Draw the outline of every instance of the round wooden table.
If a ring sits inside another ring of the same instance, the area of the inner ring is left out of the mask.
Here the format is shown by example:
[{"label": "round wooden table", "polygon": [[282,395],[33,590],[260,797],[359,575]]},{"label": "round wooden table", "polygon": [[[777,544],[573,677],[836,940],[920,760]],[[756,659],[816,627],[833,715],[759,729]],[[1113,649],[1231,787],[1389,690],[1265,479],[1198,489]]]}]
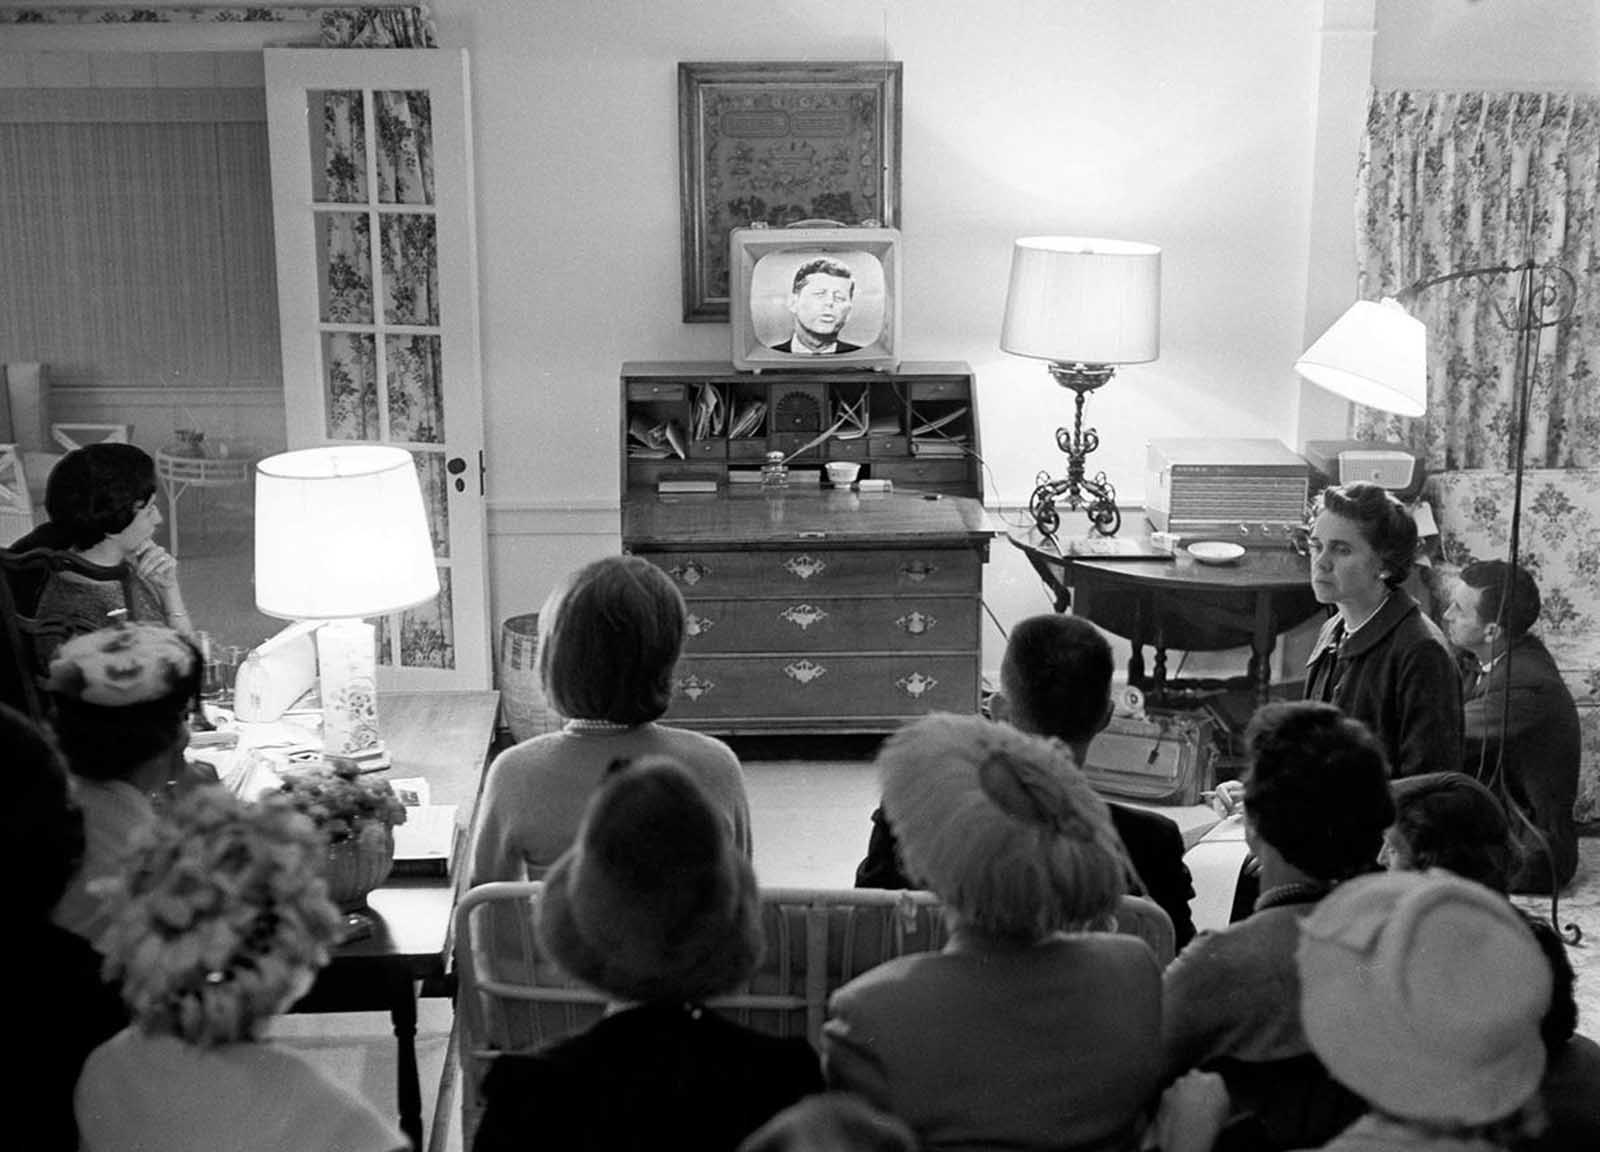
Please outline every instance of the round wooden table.
[{"label": "round wooden table", "polygon": [[[1030,529],[1009,532],[1010,542],[1023,552],[1054,596],[1058,612],[1069,608],[1133,644],[1128,667],[1128,682],[1141,689],[1155,706],[1179,690],[1254,686],[1259,702],[1267,702],[1271,676],[1271,655],[1278,635],[1324,611],[1310,589],[1307,559],[1286,546],[1249,549],[1237,563],[1204,565],[1182,550],[1172,557],[1136,559],[1072,555],[1070,543],[1065,553],[1057,541]],[[1223,681],[1176,680],[1167,676],[1167,650],[1214,651],[1246,645],[1252,650],[1247,676]],[[1153,671],[1146,674],[1144,646],[1154,647]]]}]

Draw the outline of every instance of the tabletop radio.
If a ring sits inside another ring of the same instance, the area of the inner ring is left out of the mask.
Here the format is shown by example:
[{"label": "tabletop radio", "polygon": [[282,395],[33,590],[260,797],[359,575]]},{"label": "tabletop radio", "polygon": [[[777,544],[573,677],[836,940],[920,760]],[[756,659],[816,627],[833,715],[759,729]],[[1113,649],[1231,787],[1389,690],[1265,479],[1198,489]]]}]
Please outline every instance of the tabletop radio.
[{"label": "tabletop radio", "polygon": [[1305,460],[1274,438],[1168,438],[1149,441],[1146,483],[1146,516],[1155,529],[1187,539],[1201,538],[1231,540],[1245,545],[1284,546],[1291,530],[1302,527],[1306,519],[1309,471]]}]

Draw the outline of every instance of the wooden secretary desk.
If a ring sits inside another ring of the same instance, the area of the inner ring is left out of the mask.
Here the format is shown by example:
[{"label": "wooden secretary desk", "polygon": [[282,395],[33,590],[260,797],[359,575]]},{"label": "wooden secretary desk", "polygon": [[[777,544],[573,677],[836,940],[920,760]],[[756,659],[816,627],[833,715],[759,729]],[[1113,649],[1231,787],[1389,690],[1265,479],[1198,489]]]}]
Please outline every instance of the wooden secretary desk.
[{"label": "wooden secretary desk", "polygon": [[[622,542],[625,550],[649,560],[670,575],[688,604],[687,635],[667,721],[722,733],[889,732],[910,718],[933,711],[974,712],[980,699],[982,569],[995,531],[982,503],[979,431],[972,371],[960,363],[905,363],[896,372],[834,371],[743,373],[715,363],[626,363],[622,372]],[[892,481],[892,493],[830,486],[821,475],[825,461],[857,462],[862,479]],[[787,487],[777,492],[760,485],[760,465],[770,450],[793,454]]]}]

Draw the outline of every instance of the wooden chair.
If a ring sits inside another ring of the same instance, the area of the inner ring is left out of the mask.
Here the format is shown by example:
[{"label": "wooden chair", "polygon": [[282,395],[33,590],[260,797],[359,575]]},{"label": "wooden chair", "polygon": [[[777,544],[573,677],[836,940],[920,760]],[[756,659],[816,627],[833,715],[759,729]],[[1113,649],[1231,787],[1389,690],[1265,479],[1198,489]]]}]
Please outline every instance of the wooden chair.
[{"label": "wooden chair", "polygon": [[[836,989],[875,966],[901,955],[941,950],[949,938],[944,908],[930,892],[865,889],[824,890],[767,888],[761,891],[761,915],[766,949],[761,967],[743,988],[711,1005],[746,1027],[782,1036],[803,1036],[819,1048],[829,999]],[[540,951],[534,929],[542,882],[489,882],[464,894],[456,911],[457,1030],[465,1144],[469,1148],[482,1107],[481,1087],[491,1061],[500,1053],[534,1050],[586,1029],[603,1015],[609,997],[567,977]],[[1163,966],[1174,957],[1174,929],[1164,910],[1147,899],[1127,896],[1118,907],[1115,930],[1145,939]],[[498,952],[489,943],[505,939],[504,919],[519,942],[516,956]]]},{"label": "wooden chair", "polygon": [[23,457],[15,443],[0,444],[0,547],[31,532],[35,525],[34,503],[29,487]]},{"label": "wooden chair", "polygon": [[1136,936],[1145,941],[1155,955],[1158,964],[1164,969],[1174,959],[1176,950],[1175,929],[1167,912],[1154,902],[1144,897],[1125,894],[1120,900],[1116,915],[1116,932]]},{"label": "wooden chair", "polygon": [[120,584],[124,606],[132,603],[131,571],[126,564],[104,566],[87,562],[71,552],[40,548],[17,552],[0,548],[0,641],[6,650],[0,654],[0,699],[42,723],[46,718],[39,678],[40,664],[35,646],[41,622],[36,613],[39,594],[50,575],[69,571],[87,579]]}]

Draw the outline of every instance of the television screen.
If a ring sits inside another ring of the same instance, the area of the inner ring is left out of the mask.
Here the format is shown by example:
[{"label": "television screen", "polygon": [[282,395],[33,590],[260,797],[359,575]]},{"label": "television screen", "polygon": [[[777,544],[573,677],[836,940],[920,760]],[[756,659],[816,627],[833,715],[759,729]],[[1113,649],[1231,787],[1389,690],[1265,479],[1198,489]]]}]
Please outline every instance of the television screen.
[{"label": "television screen", "polygon": [[736,229],[730,239],[732,359],[736,369],[837,370],[851,367],[891,370],[899,363],[899,232],[893,229],[829,227],[801,229]]}]

